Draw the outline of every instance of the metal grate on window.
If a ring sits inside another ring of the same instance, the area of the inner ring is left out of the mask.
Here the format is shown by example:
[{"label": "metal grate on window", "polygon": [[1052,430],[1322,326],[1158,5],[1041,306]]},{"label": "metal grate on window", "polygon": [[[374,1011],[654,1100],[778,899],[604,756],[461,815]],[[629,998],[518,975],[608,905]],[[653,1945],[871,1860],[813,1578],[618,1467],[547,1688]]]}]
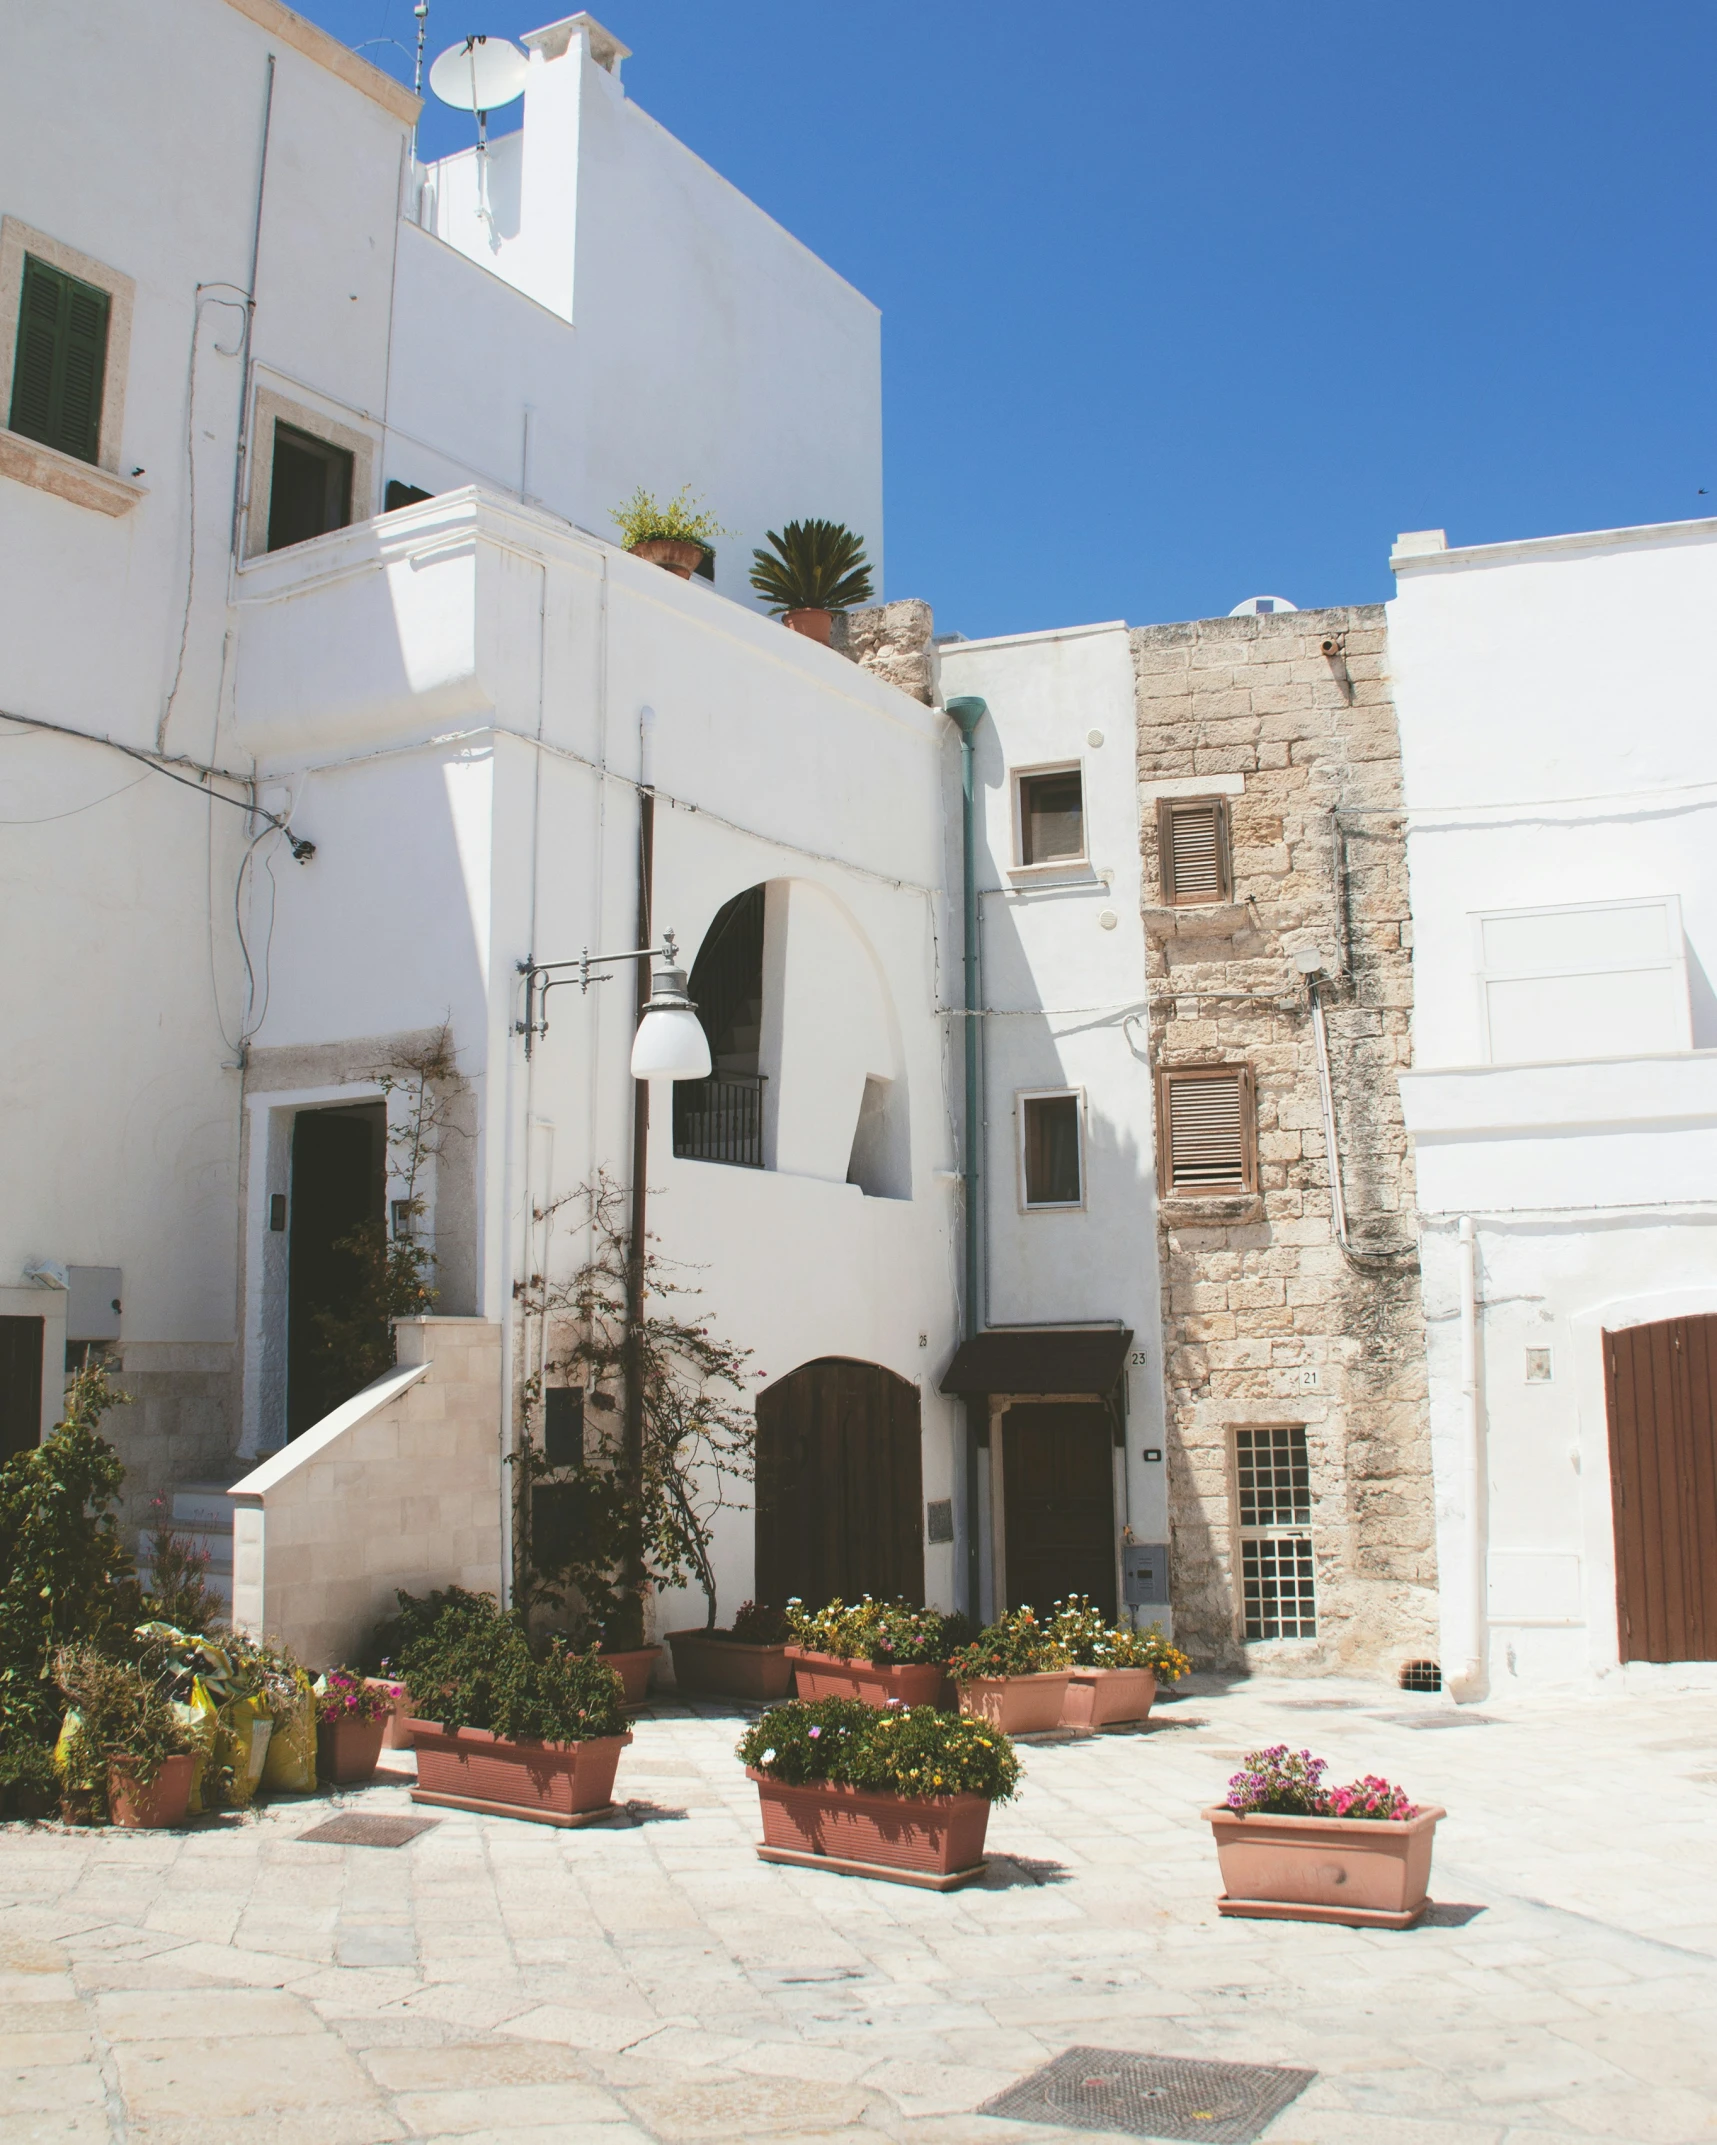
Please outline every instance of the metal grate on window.
[{"label": "metal grate on window", "polygon": [[1242,1572],[1245,1637],[1249,1641],[1316,1637],[1315,1579],[1310,1536],[1250,1537],[1242,1541]]},{"label": "metal grate on window", "polygon": [[1306,1432],[1302,1425],[1273,1425],[1236,1431],[1236,1471],[1244,1632],[1247,1641],[1317,1637],[1314,1547],[1310,1532],[1311,1500]]},{"label": "metal grate on window", "polygon": [[1245,1089],[1243,1070],[1194,1076],[1167,1074],[1165,1084],[1170,1191],[1233,1190],[1248,1188]]},{"label": "metal grate on window", "polygon": [[1237,1468],[1241,1527],[1309,1526],[1311,1517],[1308,1455],[1304,1428],[1296,1426],[1271,1426],[1237,1431]]}]

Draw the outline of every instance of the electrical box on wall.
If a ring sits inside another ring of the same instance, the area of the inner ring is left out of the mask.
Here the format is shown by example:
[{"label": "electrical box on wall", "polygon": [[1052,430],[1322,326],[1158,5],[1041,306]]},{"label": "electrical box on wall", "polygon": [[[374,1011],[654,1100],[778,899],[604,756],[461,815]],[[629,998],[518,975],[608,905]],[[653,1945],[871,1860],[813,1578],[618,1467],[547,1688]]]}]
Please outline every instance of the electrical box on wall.
[{"label": "electrical box on wall", "polygon": [[1124,1601],[1127,1607],[1167,1606],[1169,1602],[1169,1552],[1167,1544],[1131,1543],[1122,1545]]},{"label": "electrical box on wall", "polygon": [[118,1340],[121,1331],[122,1269],[105,1267],[68,1265],[66,1340],[70,1343]]}]

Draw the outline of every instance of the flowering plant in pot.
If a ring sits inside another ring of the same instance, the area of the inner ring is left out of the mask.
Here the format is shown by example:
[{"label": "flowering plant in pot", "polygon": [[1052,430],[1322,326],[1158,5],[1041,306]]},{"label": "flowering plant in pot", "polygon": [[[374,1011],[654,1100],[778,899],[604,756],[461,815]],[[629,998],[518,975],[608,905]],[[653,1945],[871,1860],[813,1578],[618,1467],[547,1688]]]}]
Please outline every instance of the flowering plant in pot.
[{"label": "flowering plant in pot", "polygon": [[872,583],[863,540],[841,523],[817,519],[787,522],[782,530],[765,532],[769,549],[756,548],[749,583],[790,628],[827,646],[831,642],[833,615],[872,601]]},{"label": "flowering plant in pot", "polygon": [[93,1644],[85,1643],[61,1649],[54,1659],[54,1680],[70,1704],[54,1753],[56,1769],[70,1790],[105,1797],[111,1821],[126,1828],[159,1828],[182,1824],[187,1816],[194,1766],[192,1733],[155,1678],[133,1662],[112,1659]]},{"label": "flowering plant in pot", "polygon": [[685,580],[702,567],[706,557],[713,558],[712,540],[729,533],[694,498],[688,486],[662,504],[643,486],[610,512],[626,548],[635,555],[658,565]]},{"label": "flowering plant in pot", "polygon": [[1125,1625],[1112,1626],[1088,1595],[1072,1595],[1054,1606],[1049,1627],[1051,1636],[1067,1648],[1072,1672],[1064,1699],[1061,1726],[1090,1729],[1147,1719],[1161,1681],[1175,1681],[1190,1668],[1188,1658],[1166,1640],[1158,1623],[1143,1634]]},{"label": "flowering plant in pot", "polygon": [[770,1605],[746,1601],[735,1614],[731,1627],[668,1633],[677,1684],[683,1693],[772,1701],[786,1697],[792,1688],[793,1668],[786,1655],[791,1629],[786,1613]]},{"label": "flowering plant in pot", "polygon": [[396,1658],[413,1704],[412,1732],[418,1757],[417,1801],[516,1816],[557,1825],[586,1823],[613,1813],[612,1789],[620,1754],[628,1743],[620,1678],[596,1651],[578,1654],[558,1636],[533,1637],[518,1611],[501,1611],[492,1597],[455,1588],[421,1599],[400,1594],[401,1622],[411,1629]]},{"label": "flowering plant in pot", "polygon": [[372,1780],[395,1704],[389,1687],[372,1683],[352,1669],[337,1667],[326,1670],[314,1685],[318,1776],[335,1785],[358,1785]]},{"label": "flowering plant in pot", "polygon": [[1407,1927],[1425,1912],[1435,1826],[1445,1812],[1440,1805],[1415,1806],[1400,1787],[1371,1774],[1345,1787],[1325,1788],[1327,1761],[1278,1745],[1248,1753],[1243,1770],[1232,1777],[1225,1802],[1202,1813],[1212,1825],[1225,1888],[1218,1907],[1224,1915],[1337,1922],[1353,1926]]},{"label": "flowering plant in pot", "polygon": [[767,1712],[742,1737],[736,1748],[759,1792],[764,1835],[759,1858],[803,1865],[823,1865],[946,1890],[979,1876],[990,1805],[1012,1798],[1019,1778],[1018,1760],[1007,1737],[979,1721],[941,1712],[933,1707],[872,1706],[851,1697],[788,1702]]},{"label": "flowering plant in pot", "polygon": [[980,1717],[1009,1734],[1047,1731],[1059,1726],[1071,1670],[1068,1647],[1037,1616],[1028,1604],[1009,1611],[949,1656],[948,1669],[958,1687],[960,1712]]},{"label": "flowering plant in pot", "polygon": [[900,1599],[880,1603],[868,1594],[853,1606],[836,1597],[818,1611],[807,1611],[799,1601],[789,1601],[786,1614],[793,1635],[785,1656],[793,1666],[796,1694],[803,1699],[855,1696],[877,1706],[895,1700],[908,1706],[938,1703],[943,1695],[949,1652],[970,1629],[962,1619]]}]

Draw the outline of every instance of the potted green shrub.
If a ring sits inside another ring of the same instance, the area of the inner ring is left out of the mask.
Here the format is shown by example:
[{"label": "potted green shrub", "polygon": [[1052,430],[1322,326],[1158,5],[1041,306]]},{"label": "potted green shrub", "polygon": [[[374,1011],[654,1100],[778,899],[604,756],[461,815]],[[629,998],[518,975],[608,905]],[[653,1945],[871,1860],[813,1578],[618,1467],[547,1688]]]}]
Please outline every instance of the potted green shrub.
[{"label": "potted green shrub", "polygon": [[633,555],[657,564],[681,579],[688,579],[712,553],[713,540],[727,533],[692,495],[688,486],[661,505],[642,485],[628,499],[610,512],[620,531],[622,543]]},{"label": "potted green shrub", "polygon": [[633,1738],[626,1730],[621,1679],[597,1653],[577,1654],[558,1636],[533,1639],[516,1611],[500,1612],[493,1597],[452,1589],[426,1598],[398,1597],[412,1632],[398,1652],[397,1665],[413,1703],[411,1727],[419,1767],[415,1801],[518,1817],[560,1826],[587,1824],[613,1814],[613,1786],[620,1753]]},{"label": "potted green shrub", "polygon": [[769,1605],[745,1602],[734,1616],[731,1628],[689,1629],[668,1633],[677,1687],[685,1695],[725,1696],[768,1702],[786,1697],[793,1686],[793,1668],[787,1657],[791,1627],[784,1612]]},{"label": "potted green shrub", "polygon": [[1425,1911],[1436,1823],[1447,1812],[1440,1806],[1414,1806],[1400,1788],[1374,1775],[1335,1790],[1322,1785],[1327,1762],[1279,1745],[1248,1753],[1243,1770],[1232,1777],[1225,1802],[1202,1813],[1212,1826],[1224,1888],[1217,1907],[1225,1915],[1404,1929]]},{"label": "potted green shrub", "polygon": [[374,1685],[351,1669],[336,1667],[326,1671],[314,1684],[316,1731],[316,1769],[318,1777],[334,1785],[360,1785],[373,1779],[395,1704],[389,1687]]},{"label": "potted green shrub", "polygon": [[1089,1729],[1147,1719],[1160,1682],[1174,1682],[1191,1668],[1188,1659],[1165,1638],[1158,1623],[1142,1634],[1127,1626],[1111,1626],[1088,1596],[1074,1595],[1055,1605],[1050,1622],[1050,1635],[1067,1648],[1071,1667],[1060,1723],[1063,1727]]},{"label": "potted green shrub", "polygon": [[791,1701],[767,1711],[741,1738],[736,1750],[758,1790],[764,1837],[756,1852],[766,1861],[832,1869],[945,1891],[973,1881],[984,1873],[983,1851],[990,1806],[1010,1799],[1018,1783],[1018,1760],[1007,1738],[982,1723],[930,1707],[874,1707],[857,1698]]},{"label": "potted green shrub", "polygon": [[964,1634],[956,1621],[934,1610],[902,1600],[879,1602],[867,1595],[851,1607],[837,1597],[820,1610],[809,1612],[797,1601],[789,1602],[786,1613],[793,1637],[784,1654],[793,1669],[795,1694],[802,1699],[854,1697],[876,1706],[896,1703],[913,1706],[938,1704],[944,1693],[949,1648]]},{"label": "potted green shrub", "polygon": [[183,1824],[187,1815],[194,1773],[193,1737],[183,1718],[164,1694],[158,1681],[133,1662],[115,1660],[88,1643],[62,1649],[55,1658],[54,1679],[71,1706],[54,1753],[62,1777],[75,1789],[104,1789],[111,1821],[125,1828],[162,1828]]},{"label": "potted green shrub", "polygon": [[768,548],[756,548],[749,582],[788,627],[827,646],[831,640],[833,615],[872,601],[872,583],[863,540],[841,523],[813,519],[787,522],[781,531],[766,531]]},{"label": "potted green shrub", "polygon": [[1068,1647],[1039,1621],[1030,1607],[1023,1605],[1006,1613],[969,1643],[950,1654],[948,1669],[958,1687],[960,1712],[988,1721],[993,1728],[1012,1734],[1048,1731],[1059,1726],[1070,1675]]}]

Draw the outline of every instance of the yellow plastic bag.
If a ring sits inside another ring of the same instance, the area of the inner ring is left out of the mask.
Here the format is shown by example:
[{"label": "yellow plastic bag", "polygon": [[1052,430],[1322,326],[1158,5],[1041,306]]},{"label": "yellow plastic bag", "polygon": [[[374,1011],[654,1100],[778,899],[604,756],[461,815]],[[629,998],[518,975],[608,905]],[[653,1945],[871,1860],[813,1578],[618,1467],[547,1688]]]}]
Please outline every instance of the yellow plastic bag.
[{"label": "yellow plastic bag", "polygon": [[218,1768],[221,1762],[219,1708],[201,1678],[193,1678],[190,1700],[185,1705],[187,1728],[194,1738],[197,1758],[188,1808],[193,1815],[219,1806],[224,1799],[220,1792]]},{"label": "yellow plastic bag", "polygon": [[232,1807],[247,1808],[255,1796],[266,1762],[268,1744],[271,1739],[272,1721],[265,1700],[258,1695],[232,1700],[220,1713],[221,1737],[216,1753],[222,1765],[231,1768],[227,1794]]},{"label": "yellow plastic bag", "polygon": [[191,1812],[199,1812],[205,1807],[201,1793],[202,1784],[214,1750],[218,1729],[217,1718],[212,1708],[199,1708],[194,1702],[170,1701],[171,1711],[186,1733],[194,1760],[192,1785],[188,1807]]},{"label": "yellow plastic bag", "polygon": [[300,1669],[294,1678],[294,1700],[291,1710],[275,1717],[261,1777],[263,1791],[306,1795],[316,1790],[316,1710],[313,1690],[307,1673]]}]

